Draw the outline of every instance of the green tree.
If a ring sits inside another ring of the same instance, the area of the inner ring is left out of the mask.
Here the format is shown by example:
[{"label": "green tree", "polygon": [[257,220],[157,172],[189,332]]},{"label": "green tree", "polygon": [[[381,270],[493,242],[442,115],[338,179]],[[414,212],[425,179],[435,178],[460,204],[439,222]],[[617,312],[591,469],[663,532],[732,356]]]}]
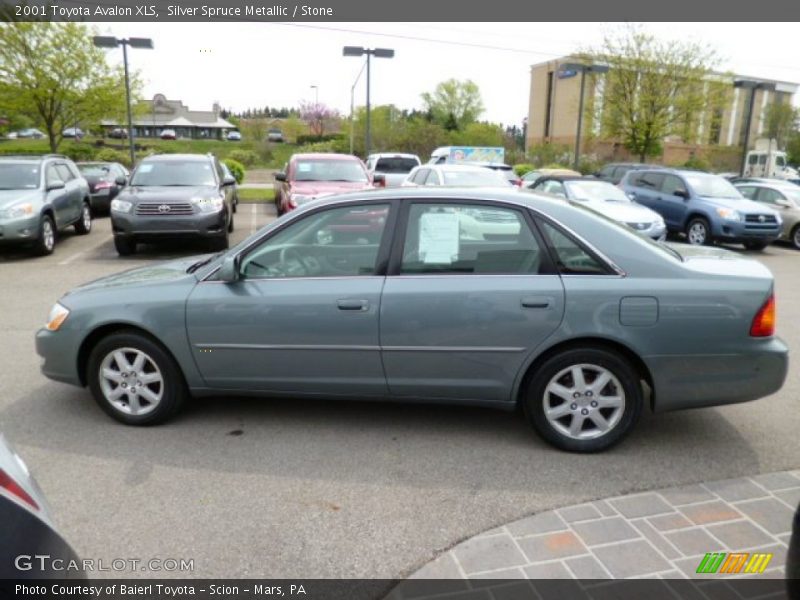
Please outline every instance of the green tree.
[{"label": "green tree", "polygon": [[461,130],[467,125],[476,121],[484,111],[484,106],[478,86],[471,80],[460,81],[455,79],[450,79],[438,84],[432,93],[423,93],[422,97],[426,110],[431,116],[432,120],[449,130]]},{"label": "green tree", "polygon": [[[15,22],[0,25],[0,112],[27,116],[44,129],[48,136],[51,151],[55,152],[62,141],[62,130],[82,123],[84,127],[92,126],[104,118],[120,118],[125,112],[125,94],[122,68],[111,68],[106,62],[104,52],[92,44],[92,31],[81,23]],[[132,92],[138,92],[139,86],[138,76],[132,76]]]},{"label": "green tree", "polygon": [[788,102],[773,102],[766,107],[764,113],[764,131],[769,139],[776,140],[778,149],[784,147],[793,132],[797,131],[798,121],[800,117],[800,112]]},{"label": "green tree", "polygon": [[719,60],[714,50],[708,46],[689,41],[659,39],[637,26],[629,25],[606,36],[601,46],[579,54],[577,59],[608,64],[609,70],[604,77],[603,101],[596,106],[603,136],[618,139],[642,161],[661,152],[661,144],[666,136],[677,135],[691,142],[696,135],[700,119],[720,103],[719,95],[729,92],[729,87],[720,82],[712,73]]}]

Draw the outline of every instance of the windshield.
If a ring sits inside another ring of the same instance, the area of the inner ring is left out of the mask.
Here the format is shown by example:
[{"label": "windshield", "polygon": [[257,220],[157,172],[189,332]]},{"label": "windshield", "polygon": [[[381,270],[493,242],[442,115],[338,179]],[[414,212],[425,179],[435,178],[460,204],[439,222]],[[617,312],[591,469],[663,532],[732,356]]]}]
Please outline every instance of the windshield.
[{"label": "windshield", "polygon": [[295,166],[294,181],[333,181],[356,182],[368,182],[367,174],[359,162],[348,160],[335,160],[317,159],[315,160],[301,160],[297,162]]},{"label": "windshield", "polygon": [[216,182],[211,163],[204,160],[171,160],[167,161],[150,161],[142,163],[136,170],[131,180],[131,185],[144,187],[155,186],[215,186]]},{"label": "windshield", "polygon": [[23,163],[0,163],[0,189],[4,189],[8,190],[15,189],[35,189],[39,187],[40,175],[39,164]]},{"label": "windshield", "polygon": [[391,157],[389,158],[379,158],[376,164],[375,171],[383,173],[400,174],[404,174],[409,172],[415,167],[419,165],[418,161],[412,158],[400,157]]},{"label": "windshield", "polygon": [[739,191],[729,182],[725,179],[716,175],[702,174],[686,174],[685,178],[694,191],[699,195],[705,197],[718,198],[739,199],[743,198]]},{"label": "windshield", "polygon": [[444,185],[449,186],[489,186],[493,187],[502,186],[508,186],[509,182],[501,175],[494,171],[488,169],[482,170],[442,170],[442,174],[444,179]]},{"label": "windshield", "polygon": [[81,164],[77,166],[83,175],[90,176],[100,176],[100,177],[108,175],[110,171],[110,167],[108,165],[96,164]]},{"label": "windshield", "polygon": [[619,188],[609,183],[601,181],[565,181],[564,184],[570,192],[570,196],[575,200],[584,201],[609,201],[630,203],[631,201],[625,193]]}]

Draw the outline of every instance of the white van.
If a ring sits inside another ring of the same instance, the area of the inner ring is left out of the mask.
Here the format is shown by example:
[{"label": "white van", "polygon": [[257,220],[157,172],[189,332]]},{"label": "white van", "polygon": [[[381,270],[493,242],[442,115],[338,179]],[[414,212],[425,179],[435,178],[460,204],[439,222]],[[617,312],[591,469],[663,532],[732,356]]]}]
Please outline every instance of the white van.
[{"label": "white van", "polygon": [[454,164],[473,163],[496,164],[504,164],[505,152],[504,147],[473,147],[448,146],[437,148],[432,152],[428,164]]},{"label": "white van", "polygon": [[787,179],[798,179],[798,171],[788,165],[787,156],[787,152],[776,150],[772,150],[763,140],[759,140],[756,144],[756,149],[747,153],[744,177],[757,177]]}]

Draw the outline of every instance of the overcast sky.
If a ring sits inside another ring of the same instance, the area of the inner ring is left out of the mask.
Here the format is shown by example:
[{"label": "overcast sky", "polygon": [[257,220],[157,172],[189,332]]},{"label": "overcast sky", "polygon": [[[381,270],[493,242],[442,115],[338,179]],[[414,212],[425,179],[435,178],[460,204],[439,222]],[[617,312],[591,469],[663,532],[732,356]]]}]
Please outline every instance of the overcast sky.
[{"label": "overcast sky", "polygon": [[[191,109],[208,110],[215,100],[231,110],[268,106],[296,106],[301,100],[314,101],[313,85],[319,85],[319,100],[345,113],[349,113],[351,87],[364,59],[342,57],[342,45],[393,48],[397,52],[394,59],[372,59],[372,103],[392,103],[401,108],[422,108],[421,94],[447,78],[471,79],[479,85],[487,112],[481,118],[510,125],[520,123],[527,112],[530,66],[600,42],[603,32],[619,25],[590,23],[343,23],[288,24],[260,23],[116,23],[97,25],[101,32],[119,36],[152,37],[155,50],[130,50],[129,63],[143,74],[145,98],[163,92],[168,98],[183,100]],[[715,47],[723,60],[722,69],[752,76],[800,83],[800,66],[797,62],[797,25],[793,23],[653,23],[644,26],[658,36],[703,41]],[[356,105],[365,103],[365,76],[356,87]],[[121,60],[121,51],[110,51],[109,60]]]}]

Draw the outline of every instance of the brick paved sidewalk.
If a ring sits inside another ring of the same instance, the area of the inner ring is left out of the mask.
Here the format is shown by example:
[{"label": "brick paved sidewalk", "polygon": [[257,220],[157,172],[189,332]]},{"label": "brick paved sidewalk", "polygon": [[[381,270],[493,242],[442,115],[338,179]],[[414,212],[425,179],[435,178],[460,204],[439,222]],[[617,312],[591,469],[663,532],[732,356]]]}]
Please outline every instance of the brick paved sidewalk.
[{"label": "brick paved sidewalk", "polygon": [[416,572],[411,579],[542,579],[673,578],[700,577],[695,571],[705,554],[711,552],[762,552],[775,554],[762,577],[783,578],[788,543],[794,512],[800,501],[800,471],[774,473],[616,497],[540,513],[489,531],[462,542]]}]

